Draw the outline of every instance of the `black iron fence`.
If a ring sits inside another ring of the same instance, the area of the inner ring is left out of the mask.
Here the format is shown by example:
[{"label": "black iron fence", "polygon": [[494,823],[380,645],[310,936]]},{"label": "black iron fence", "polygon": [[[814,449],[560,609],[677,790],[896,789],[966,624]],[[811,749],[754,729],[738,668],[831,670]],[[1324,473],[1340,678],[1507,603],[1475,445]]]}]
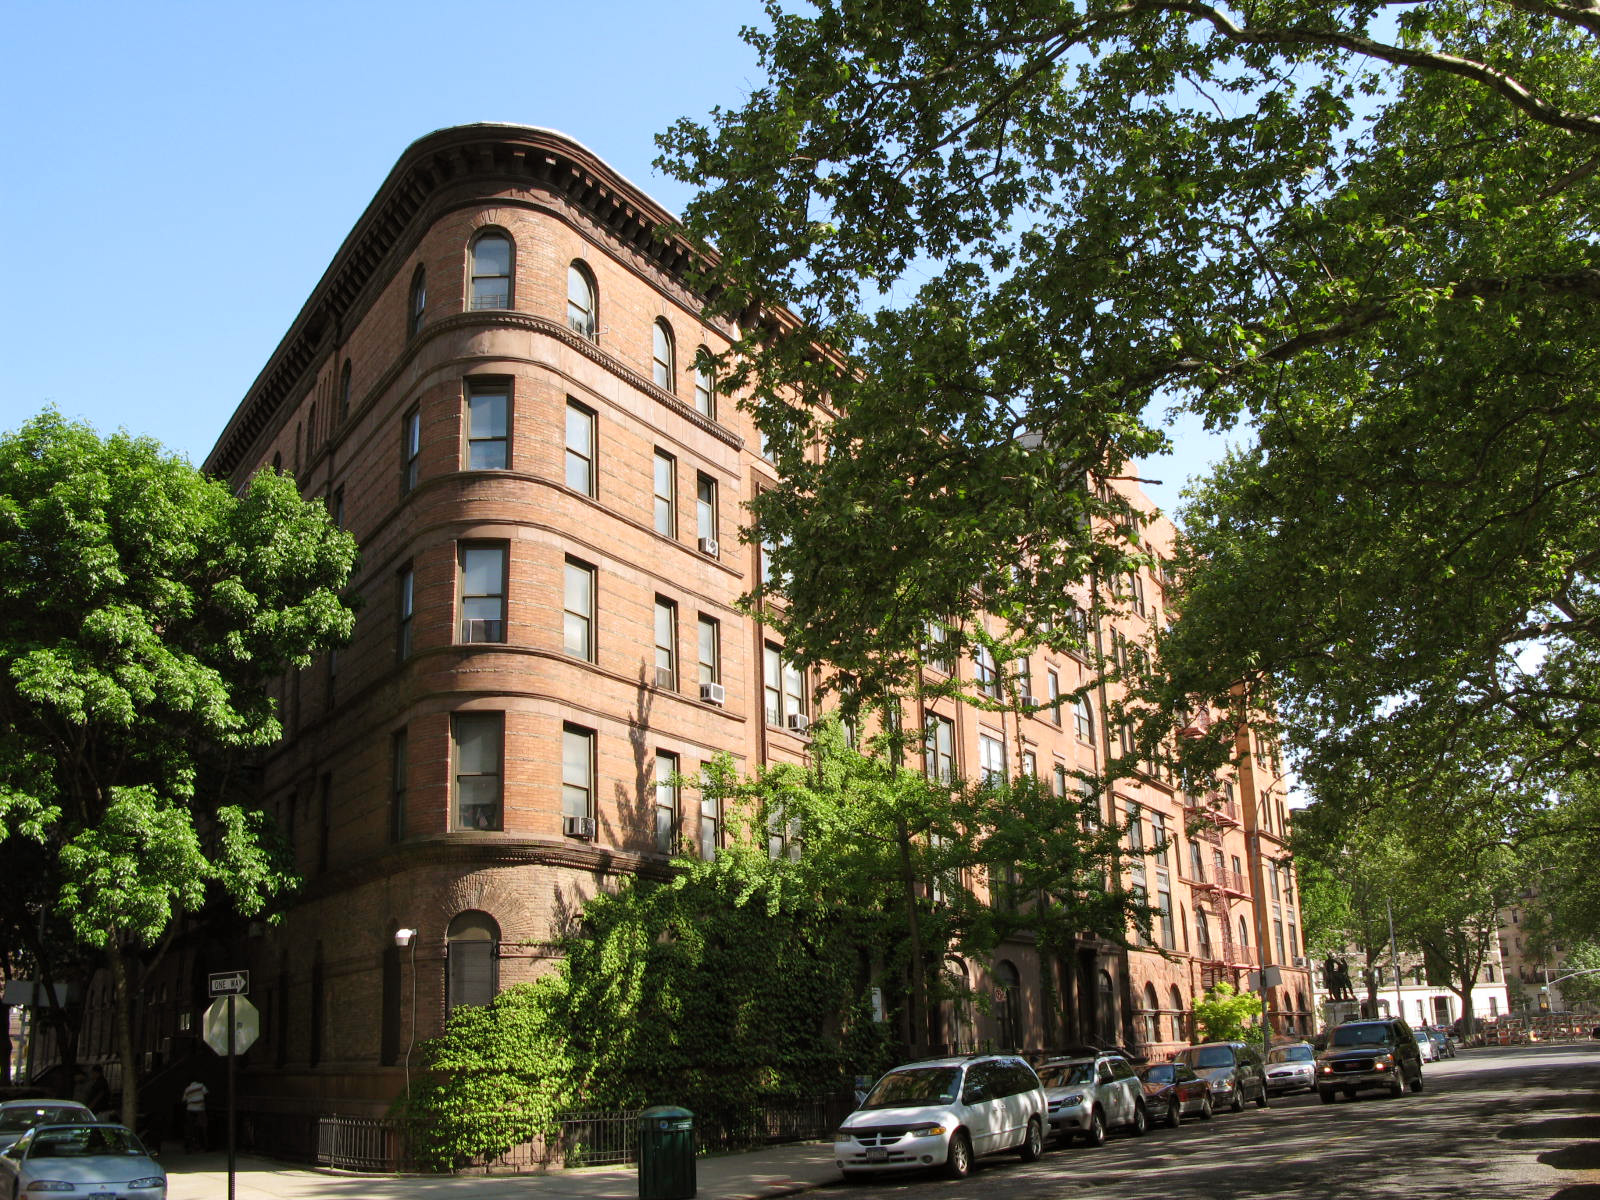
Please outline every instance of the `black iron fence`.
[{"label": "black iron fence", "polygon": [[[323,1115],[246,1111],[239,1114],[239,1141],[244,1148],[264,1155],[353,1171],[390,1172],[413,1169],[402,1121],[390,1117]],[[638,1111],[575,1110],[561,1114],[554,1134],[517,1145],[498,1157],[466,1163],[464,1170],[486,1172],[540,1171],[557,1168],[631,1163],[638,1160]],[[786,1142],[826,1139],[855,1105],[851,1093],[777,1100],[695,1115],[697,1153],[717,1153]]]}]

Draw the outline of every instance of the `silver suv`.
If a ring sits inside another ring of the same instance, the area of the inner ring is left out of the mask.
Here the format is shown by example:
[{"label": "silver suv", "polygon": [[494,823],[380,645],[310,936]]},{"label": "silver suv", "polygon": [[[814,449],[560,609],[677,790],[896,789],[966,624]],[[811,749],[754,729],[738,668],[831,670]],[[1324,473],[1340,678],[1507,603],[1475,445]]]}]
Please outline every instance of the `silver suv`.
[{"label": "silver suv", "polygon": [[847,1180],[883,1170],[942,1167],[952,1179],[969,1175],[976,1157],[1015,1149],[1026,1163],[1036,1161],[1043,1153],[1047,1103],[1037,1075],[1025,1060],[1012,1056],[978,1055],[930,1060],[897,1067],[880,1078],[863,1101],[834,1134],[835,1162]]},{"label": "silver suv", "polygon": [[1131,1063],[1119,1053],[1102,1053],[1049,1060],[1038,1071],[1049,1102],[1050,1131],[1066,1143],[1079,1134],[1090,1146],[1104,1143],[1109,1129],[1127,1127],[1137,1136],[1146,1133],[1149,1120],[1141,1083]]}]

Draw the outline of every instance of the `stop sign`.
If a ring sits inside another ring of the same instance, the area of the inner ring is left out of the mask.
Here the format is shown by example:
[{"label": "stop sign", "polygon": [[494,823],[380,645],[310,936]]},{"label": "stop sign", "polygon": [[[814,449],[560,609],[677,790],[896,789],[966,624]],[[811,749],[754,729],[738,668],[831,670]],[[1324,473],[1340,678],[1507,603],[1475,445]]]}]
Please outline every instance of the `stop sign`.
[{"label": "stop sign", "polygon": [[[233,996],[231,1000],[233,1007],[233,1051],[241,1054],[257,1040],[260,1030],[259,1012],[245,996]],[[206,1043],[217,1053],[226,1056],[229,1052],[228,1010],[231,997],[219,997],[208,1006],[203,1019],[203,1036]]]}]

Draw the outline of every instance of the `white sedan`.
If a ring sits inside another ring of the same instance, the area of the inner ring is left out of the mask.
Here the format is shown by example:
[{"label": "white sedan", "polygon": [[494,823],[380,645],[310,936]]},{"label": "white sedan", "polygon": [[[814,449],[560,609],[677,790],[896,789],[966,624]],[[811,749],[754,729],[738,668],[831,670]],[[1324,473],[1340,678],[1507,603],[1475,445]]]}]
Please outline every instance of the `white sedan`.
[{"label": "white sedan", "polygon": [[91,1196],[96,1200],[165,1200],[167,1185],[166,1173],[129,1129],[115,1124],[60,1124],[36,1126],[0,1154],[0,1195],[13,1197],[38,1196],[57,1192]]},{"label": "white sedan", "polygon": [[1433,1040],[1425,1030],[1416,1030],[1413,1035],[1417,1044],[1421,1061],[1428,1062],[1436,1061],[1438,1057],[1437,1048]]}]

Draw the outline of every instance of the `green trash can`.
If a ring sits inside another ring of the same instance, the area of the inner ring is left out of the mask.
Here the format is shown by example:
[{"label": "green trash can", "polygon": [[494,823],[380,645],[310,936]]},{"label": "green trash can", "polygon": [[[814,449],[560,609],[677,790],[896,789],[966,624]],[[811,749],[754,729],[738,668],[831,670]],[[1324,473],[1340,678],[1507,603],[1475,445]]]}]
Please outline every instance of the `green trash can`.
[{"label": "green trash can", "polygon": [[672,1106],[652,1106],[639,1113],[639,1155],[638,1188],[639,1200],[693,1200],[697,1192],[693,1115],[688,1109]]}]

